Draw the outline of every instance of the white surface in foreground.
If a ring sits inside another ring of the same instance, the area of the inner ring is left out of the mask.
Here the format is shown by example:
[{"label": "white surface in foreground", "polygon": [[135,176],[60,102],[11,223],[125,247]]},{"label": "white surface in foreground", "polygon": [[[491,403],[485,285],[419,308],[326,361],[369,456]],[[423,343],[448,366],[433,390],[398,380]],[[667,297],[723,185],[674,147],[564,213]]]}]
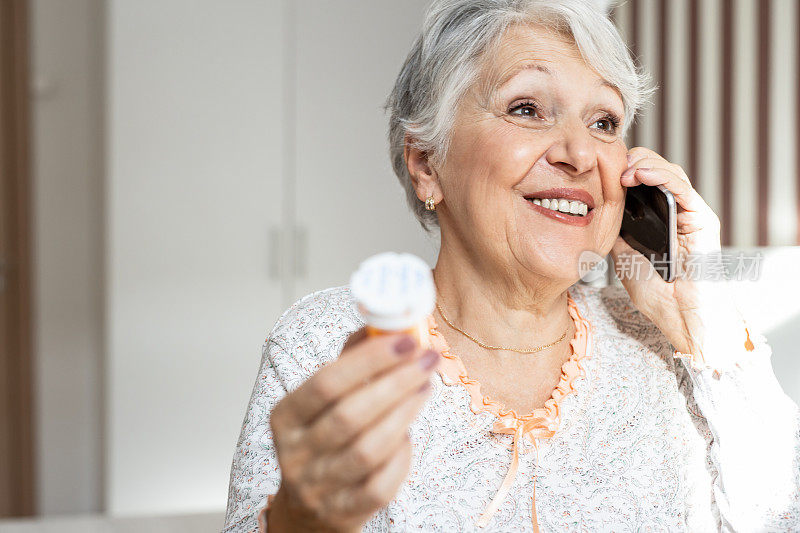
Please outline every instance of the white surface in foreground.
[{"label": "white surface in foreground", "polygon": [[83,515],[56,517],[41,519],[26,519],[0,520],[0,533],[136,533],[140,532],[155,533],[188,533],[219,532],[222,527],[224,519],[224,511],[214,513],[194,514],[190,515],[146,517],[127,517],[113,518],[100,515]]}]

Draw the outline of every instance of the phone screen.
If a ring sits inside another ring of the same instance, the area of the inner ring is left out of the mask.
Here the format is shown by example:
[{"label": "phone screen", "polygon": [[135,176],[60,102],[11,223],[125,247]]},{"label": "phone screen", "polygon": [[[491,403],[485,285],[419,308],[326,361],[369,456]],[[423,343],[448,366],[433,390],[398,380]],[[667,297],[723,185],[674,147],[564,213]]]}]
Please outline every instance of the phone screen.
[{"label": "phone screen", "polygon": [[675,276],[676,216],[676,207],[673,195],[664,186],[637,185],[626,190],[626,201],[620,233],[623,238],[630,246],[644,255],[663,279],[671,282]]}]

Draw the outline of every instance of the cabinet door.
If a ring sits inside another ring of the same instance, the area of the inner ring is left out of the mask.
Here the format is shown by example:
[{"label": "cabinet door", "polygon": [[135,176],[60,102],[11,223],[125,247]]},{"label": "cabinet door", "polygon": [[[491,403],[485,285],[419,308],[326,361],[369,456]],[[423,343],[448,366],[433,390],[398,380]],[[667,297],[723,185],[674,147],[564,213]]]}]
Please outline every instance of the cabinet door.
[{"label": "cabinet door", "polygon": [[406,206],[405,194],[392,171],[388,153],[388,117],[382,107],[414,39],[419,32],[428,0],[343,0],[332,2],[296,1],[296,74],[295,109],[296,125],[295,176],[296,256],[296,277],[292,293],[294,299],[315,290],[347,283],[350,274],[365,257],[381,251],[406,251],[416,253],[433,264],[437,245],[427,236]]},{"label": "cabinet door", "polygon": [[216,509],[225,504],[230,462],[259,365],[262,342],[282,307],[279,280],[270,280],[270,228],[281,225],[282,136],[283,3],[278,0],[239,0],[231,3],[214,0],[111,0],[108,7],[108,159],[107,306],[108,312],[107,503],[110,513],[153,513]]}]

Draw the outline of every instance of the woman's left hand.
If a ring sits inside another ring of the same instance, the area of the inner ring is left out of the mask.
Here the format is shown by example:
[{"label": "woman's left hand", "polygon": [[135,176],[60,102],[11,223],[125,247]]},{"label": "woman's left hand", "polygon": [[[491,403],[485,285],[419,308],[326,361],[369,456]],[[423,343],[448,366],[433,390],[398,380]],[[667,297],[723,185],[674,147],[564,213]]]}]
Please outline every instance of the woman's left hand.
[{"label": "woman's left hand", "polygon": [[[733,339],[731,328],[739,328],[744,336],[743,324],[736,308],[729,285],[725,280],[720,243],[720,222],[718,217],[692,186],[688,177],[680,166],[669,162],[653,151],[642,147],[636,147],[628,151],[629,168],[620,176],[623,187],[664,185],[674,196],[677,204],[677,276],[674,282],[665,282],[645,257],[618,236],[611,252],[617,274],[636,307],[657,326],[678,351],[702,356],[703,349]],[[701,270],[686,268],[686,263],[690,256],[700,259]],[[723,273],[721,276],[709,276],[710,273]]]}]

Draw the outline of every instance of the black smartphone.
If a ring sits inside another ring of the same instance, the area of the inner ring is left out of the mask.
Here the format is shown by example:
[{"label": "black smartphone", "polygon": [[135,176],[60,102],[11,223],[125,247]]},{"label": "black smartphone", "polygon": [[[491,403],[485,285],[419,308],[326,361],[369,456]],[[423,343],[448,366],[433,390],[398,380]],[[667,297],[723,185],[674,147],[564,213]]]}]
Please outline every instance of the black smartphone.
[{"label": "black smartphone", "polygon": [[668,282],[674,281],[677,273],[676,253],[677,243],[677,207],[673,194],[662,185],[652,186],[642,184],[627,188],[625,205],[620,235],[630,246],[644,255],[651,263],[662,279]]}]

